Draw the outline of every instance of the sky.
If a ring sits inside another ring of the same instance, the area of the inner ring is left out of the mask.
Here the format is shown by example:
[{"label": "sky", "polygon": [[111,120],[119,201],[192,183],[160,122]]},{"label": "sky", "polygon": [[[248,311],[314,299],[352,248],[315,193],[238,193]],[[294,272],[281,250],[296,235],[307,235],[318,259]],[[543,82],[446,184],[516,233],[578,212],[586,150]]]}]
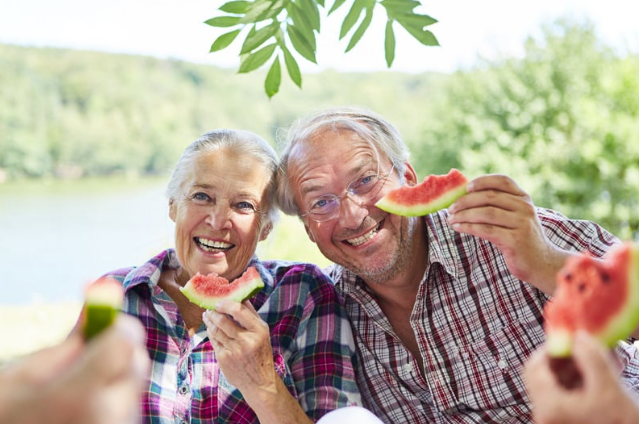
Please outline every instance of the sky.
[{"label": "sky", "polygon": [[[223,30],[207,26],[202,22],[216,15],[222,0],[113,0],[106,1],[75,0],[8,0],[0,2],[0,43],[71,48],[133,54],[142,54],[236,68],[238,63],[239,43],[235,43],[222,52],[209,53],[210,45]],[[402,30],[397,30],[396,58],[392,70],[404,72],[440,71],[449,72],[472,65],[478,57],[489,58],[504,54],[514,55],[521,54],[523,40],[527,36],[538,34],[540,26],[562,16],[591,19],[603,41],[623,52],[639,52],[639,2],[635,0],[540,0],[530,1],[502,0],[422,0],[422,6],[415,10],[433,17],[439,21],[430,27],[440,42],[440,47],[423,47]],[[383,58],[383,20],[377,18],[358,46],[344,55],[347,40],[337,40],[342,16],[331,16],[325,21],[318,42],[318,66],[299,58],[302,71],[309,72],[331,69],[342,71],[374,71],[387,69]],[[376,10],[381,19],[384,11]]]}]

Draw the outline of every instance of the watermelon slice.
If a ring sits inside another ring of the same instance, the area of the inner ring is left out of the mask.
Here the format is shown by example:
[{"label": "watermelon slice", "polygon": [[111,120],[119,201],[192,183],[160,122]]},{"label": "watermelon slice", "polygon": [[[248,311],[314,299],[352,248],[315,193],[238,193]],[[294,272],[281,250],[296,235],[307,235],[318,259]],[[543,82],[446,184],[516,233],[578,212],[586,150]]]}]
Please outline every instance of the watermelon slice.
[{"label": "watermelon slice", "polygon": [[198,273],[190,279],[184,287],[180,288],[181,292],[193,303],[205,309],[215,310],[218,303],[222,300],[227,299],[238,302],[241,302],[252,297],[265,286],[257,270],[253,267],[249,267],[241,276],[230,283],[226,278],[221,277],[214,273],[203,275]]},{"label": "watermelon slice", "polygon": [[85,301],[83,323],[83,333],[86,340],[93,338],[112,323],[119,312],[122,309],[124,292],[122,284],[118,281],[109,277],[104,277],[88,285],[85,291]]},{"label": "watermelon slice", "polygon": [[389,192],[376,203],[376,207],[391,213],[404,216],[420,216],[429,214],[449,206],[460,197],[466,193],[466,185],[468,181],[464,175],[458,170],[453,168],[447,175],[430,175],[424,179],[422,183],[412,186],[403,186]]},{"label": "watermelon slice", "polygon": [[591,334],[607,346],[612,347],[616,342],[629,336],[637,326],[639,319],[639,249],[629,241],[614,247],[600,260],[583,253],[569,258],[557,276],[557,288],[553,299],[547,303],[544,309],[548,352],[552,357],[568,357],[571,353],[573,336],[576,330],[583,329]]}]

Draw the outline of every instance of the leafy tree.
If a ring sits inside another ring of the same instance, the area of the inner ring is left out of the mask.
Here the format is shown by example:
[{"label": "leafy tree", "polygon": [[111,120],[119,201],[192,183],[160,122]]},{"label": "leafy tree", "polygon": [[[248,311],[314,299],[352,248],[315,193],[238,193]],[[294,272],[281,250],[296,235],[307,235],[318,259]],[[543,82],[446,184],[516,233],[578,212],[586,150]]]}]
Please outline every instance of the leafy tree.
[{"label": "leafy tree", "polygon": [[[298,86],[302,88],[302,75],[293,51],[312,63],[316,63],[316,36],[321,30],[322,15],[320,8],[326,10],[325,0],[232,0],[222,5],[219,9],[223,14],[205,21],[208,25],[231,29],[216,38],[209,51],[215,52],[225,49],[244,31],[244,39],[239,53],[241,60],[238,72],[243,73],[254,71],[270,61],[270,66],[264,82],[264,90],[270,99],[279,91],[282,73],[282,60],[291,80]],[[350,32],[350,39],[346,49],[346,53],[356,46],[371,24],[375,10],[381,8],[386,12],[384,51],[387,67],[391,67],[395,57],[395,23],[402,27],[419,42],[427,46],[439,45],[436,37],[426,27],[437,22],[433,17],[413,11],[421,3],[417,0],[353,0],[341,26],[339,38],[343,40]],[[345,0],[335,0],[326,15],[330,15],[348,2]]]},{"label": "leafy tree", "polygon": [[631,55],[623,59],[598,41],[592,24],[567,21],[559,21],[543,28],[541,39],[529,38],[525,45],[525,57],[509,58],[482,65],[466,72],[458,72],[450,81],[438,114],[441,118],[436,127],[425,130],[427,143],[422,150],[428,152],[430,163],[461,167],[471,176],[494,172],[509,174],[532,195],[536,204],[555,208],[572,217],[596,220],[622,238],[639,237],[639,149],[639,85],[636,77],[639,73],[639,58]]}]

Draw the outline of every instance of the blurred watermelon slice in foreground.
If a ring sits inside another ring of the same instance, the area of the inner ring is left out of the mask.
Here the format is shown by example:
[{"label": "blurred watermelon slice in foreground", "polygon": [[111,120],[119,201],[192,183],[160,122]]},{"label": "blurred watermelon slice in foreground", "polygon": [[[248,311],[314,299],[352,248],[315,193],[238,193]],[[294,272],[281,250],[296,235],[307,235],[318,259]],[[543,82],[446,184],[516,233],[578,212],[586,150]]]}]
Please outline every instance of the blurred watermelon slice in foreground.
[{"label": "blurred watermelon slice in foreground", "polygon": [[124,290],[122,284],[118,281],[109,277],[103,277],[86,286],[85,295],[85,303],[83,313],[83,331],[85,339],[88,340],[94,337],[111,324],[123,306]]},{"label": "blurred watermelon slice in foreground", "polygon": [[553,299],[547,303],[544,311],[548,353],[554,357],[568,357],[571,353],[574,333],[580,329],[587,331],[608,347],[612,347],[620,340],[627,338],[635,329],[639,322],[639,248],[631,242],[625,242],[610,249],[601,260],[583,253],[569,258],[562,269],[557,275],[557,287]]},{"label": "blurred watermelon slice in foreground", "polygon": [[180,288],[181,292],[193,303],[205,309],[215,310],[219,302],[224,299],[228,299],[237,302],[241,302],[254,296],[265,286],[257,270],[253,267],[248,267],[242,276],[229,283],[227,279],[219,276],[214,273],[203,275],[198,273],[190,279],[184,287]]},{"label": "blurred watermelon slice in foreground", "polygon": [[377,207],[388,212],[398,215],[407,216],[421,216],[429,214],[449,206],[460,197],[466,193],[466,187],[468,180],[459,170],[452,168],[447,175],[430,175],[424,179],[422,183],[412,186],[402,186],[389,192],[375,204]]}]

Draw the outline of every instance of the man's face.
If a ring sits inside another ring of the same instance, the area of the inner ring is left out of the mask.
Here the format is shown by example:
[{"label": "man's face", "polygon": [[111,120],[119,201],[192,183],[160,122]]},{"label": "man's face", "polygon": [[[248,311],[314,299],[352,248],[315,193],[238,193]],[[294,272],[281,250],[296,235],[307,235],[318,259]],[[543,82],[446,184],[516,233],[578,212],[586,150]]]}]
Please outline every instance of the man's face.
[{"label": "man's face", "polygon": [[[411,220],[382,211],[373,205],[390,190],[399,186],[399,178],[394,171],[386,178],[379,179],[374,189],[363,195],[347,195],[347,187],[356,187],[359,181],[369,182],[368,175],[384,175],[391,171],[392,165],[389,159],[380,155],[379,160],[373,147],[351,131],[323,131],[307,141],[294,147],[289,160],[289,174],[296,201],[300,209],[308,235],[318,246],[321,252],[329,259],[351,270],[370,282],[383,283],[405,266],[410,256],[410,242],[414,226]],[[340,199],[337,214],[334,218],[317,222],[311,212],[325,205],[327,199]],[[414,184],[416,177],[409,166],[405,176],[408,183]]]}]

